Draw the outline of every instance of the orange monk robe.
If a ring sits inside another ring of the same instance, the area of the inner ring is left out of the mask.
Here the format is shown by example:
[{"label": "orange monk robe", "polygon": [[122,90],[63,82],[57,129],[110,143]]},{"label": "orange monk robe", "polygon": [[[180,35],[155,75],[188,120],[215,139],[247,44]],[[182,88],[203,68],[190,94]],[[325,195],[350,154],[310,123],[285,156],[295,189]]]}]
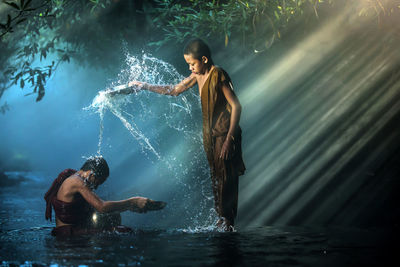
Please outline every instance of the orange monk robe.
[{"label": "orange monk robe", "polygon": [[238,176],[243,175],[245,170],[245,166],[242,158],[241,141],[241,130],[239,125],[235,131],[231,152],[227,161],[219,157],[224,142],[230,126],[231,114],[231,107],[227,101],[222,90],[224,84],[231,88],[231,81],[227,73],[219,67],[215,67],[210,70],[209,76],[201,89],[201,101],[203,121],[203,141],[204,147],[210,167],[216,211],[222,217],[224,217],[233,223],[237,213],[238,191]]}]

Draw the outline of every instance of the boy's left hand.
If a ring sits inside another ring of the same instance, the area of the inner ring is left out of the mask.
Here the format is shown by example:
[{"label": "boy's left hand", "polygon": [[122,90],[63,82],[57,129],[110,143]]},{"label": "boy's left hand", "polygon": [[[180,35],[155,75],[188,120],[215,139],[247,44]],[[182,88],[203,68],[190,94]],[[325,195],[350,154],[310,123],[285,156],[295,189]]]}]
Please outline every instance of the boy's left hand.
[{"label": "boy's left hand", "polygon": [[223,144],[220,155],[220,159],[221,158],[225,160],[228,160],[229,155],[231,151],[232,143],[231,145],[232,141],[231,139],[226,139]]}]

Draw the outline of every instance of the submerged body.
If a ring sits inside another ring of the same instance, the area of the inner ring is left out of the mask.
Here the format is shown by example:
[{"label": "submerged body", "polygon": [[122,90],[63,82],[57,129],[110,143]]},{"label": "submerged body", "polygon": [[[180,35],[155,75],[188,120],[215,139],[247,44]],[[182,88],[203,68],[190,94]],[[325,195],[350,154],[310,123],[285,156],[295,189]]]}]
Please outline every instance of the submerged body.
[{"label": "submerged body", "polygon": [[[164,208],[166,203],[158,201],[154,201],[143,197],[133,197],[128,199],[117,201],[104,201],[96,195],[93,191],[107,179],[108,175],[108,166],[104,159],[98,157],[87,160],[80,170],[67,169],[61,172],[45,195],[46,205],[46,219],[52,219],[52,207],[55,211],[56,225],[52,232],[52,235],[59,236],[66,236],[80,234],[93,233],[105,230],[130,232],[130,228],[120,226],[121,221],[120,212],[127,210],[143,213],[152,210],[158,210]],[[107,214],[107,216],[96,216],[102,218],[103,222],[92,221],[96,211],[102,214]]]}]

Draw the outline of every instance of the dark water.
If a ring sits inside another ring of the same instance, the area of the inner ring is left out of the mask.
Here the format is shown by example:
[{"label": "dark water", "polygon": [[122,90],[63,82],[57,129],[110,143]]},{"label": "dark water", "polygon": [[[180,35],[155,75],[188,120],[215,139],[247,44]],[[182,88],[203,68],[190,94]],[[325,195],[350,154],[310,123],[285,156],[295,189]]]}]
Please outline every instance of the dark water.
[{"label": "dark water", "polygon": [[37,175],[8,173],[9,179],[2,178],[0,201],[1,205],[0,212],[1,233],[0,242],[0,266],[100,266],[265,266],[389,266],[394,259],[393,254],[399,246],[390,241],[395,234],[387,229],[324,228],[318,227],[267,227],[247,228],[239,225],[235,233],[222,233],[206,227],[195,230],[185,229],[155,229],[145,228],[135,229],[133,233],[104,233],[88,236],[82,236],[65,239],[54,238],[50,234],[53,224],[45,222],[44,215],[43,186],[48,186],[36,179]]}]

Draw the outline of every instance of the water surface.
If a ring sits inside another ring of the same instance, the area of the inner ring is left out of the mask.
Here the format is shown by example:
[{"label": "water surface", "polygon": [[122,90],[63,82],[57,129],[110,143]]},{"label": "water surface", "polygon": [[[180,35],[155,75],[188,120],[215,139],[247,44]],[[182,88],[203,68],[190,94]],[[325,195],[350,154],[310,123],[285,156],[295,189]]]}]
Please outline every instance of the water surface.
[{"label": "water surface", "polygon": [[[212,226],[206,227],[170,228],[136,227],[132,233],[100,233],[95,235],[66,238],[56,238],[49,235],[54,223],[46,222],[44,218],[45,203],[43,199],[43,191],[49,186],[31,173],[7,173],[8,178],[2,180],[0,191],[0,213],[1,233],[0,258],[1,266],[121,266],[360,266],[382,266],[390,260],[395,247],[388,240],[393,233],[384,229],[322,228],[324,227],[288,227],[266,226],[249,228],[239,224],[235,233],[224,233],[216,231]],[[130,224],[126,220],[124,224]]]}]

